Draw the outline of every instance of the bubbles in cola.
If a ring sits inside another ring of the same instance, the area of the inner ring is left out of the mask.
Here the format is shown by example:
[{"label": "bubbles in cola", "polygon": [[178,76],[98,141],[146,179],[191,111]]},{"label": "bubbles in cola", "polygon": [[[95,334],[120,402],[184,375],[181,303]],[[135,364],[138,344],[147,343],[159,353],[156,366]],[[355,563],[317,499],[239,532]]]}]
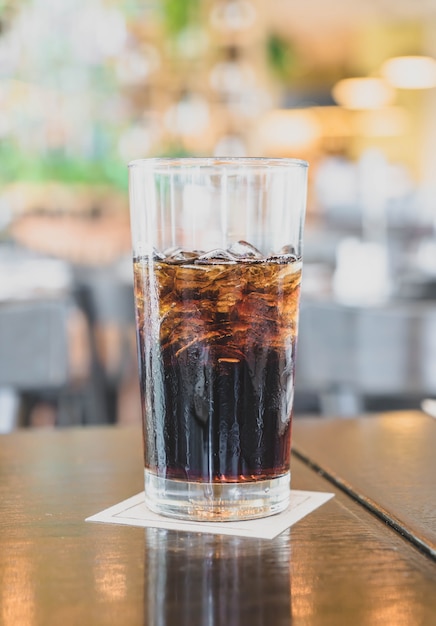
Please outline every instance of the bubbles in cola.
[{"label": "bubbles in cola", "polygon": [[181,249],[166,251],[163,257],[137,257],[134,264],[141,389],[144,416],[145,462],[148,469],[165,478],[220,482],[249,481],[280,476],[289,470],[291,423],[294,380],[294,366],[301,273],[301,262],[289,247],[281,253],[266,258],[249,243],[241,241],[224,250],[186,252]]}]

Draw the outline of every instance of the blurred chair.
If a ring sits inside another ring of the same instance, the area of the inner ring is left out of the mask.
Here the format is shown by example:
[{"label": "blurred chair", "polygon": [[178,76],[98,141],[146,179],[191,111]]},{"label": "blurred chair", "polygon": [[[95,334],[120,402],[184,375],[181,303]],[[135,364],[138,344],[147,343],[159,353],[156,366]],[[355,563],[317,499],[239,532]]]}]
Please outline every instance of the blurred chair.
[{"label": "blurred chair", "polygon": [[[68,425],[104,422],[92,380],[89,374],[87,351],[87,340],[84,323],[76,325],[79,313],[69,296],[50,299],[42,299],[0,302],[0,386],[3,398],[9,398],[9,407],[17,413],[8,417],[3,413],[3,432],[17,425],[29,426],[32,411],[37,404],[54,405],[55,425]],[[17,402],[11,402],[12,393]]]},{"label": "blurred chair", "polygon": [[409,302],[373,307],[352,307],[330,302],[315,302],[305,301],[301,306],[296,382],[296,391],[312,392],[318,394],[322,414],[354,415],[364,410],[366,400],[389,396],[397,399],[415,397],[419,398],[436,394],[436,304],[420,302]]},{"label": "blurred chair", "polygon": [[[92,378],[95,391],[99,399],[99,410],[107,421],[111,423],[118,421],[140,421],[139,388],[137,368],[134,303],[133,298],[133,283],[131,274],[127,279],[120,274],[118,263],[112,265],[92,267],[78,266],[74,267],[75,298],[78,305],[84,313],[88,323]],[[120,405],[120,396],[128,385],[133,396],[133,409],[128,411],[131,415],[126,415]],[[131,261],[129,267],[132,272]]]}]

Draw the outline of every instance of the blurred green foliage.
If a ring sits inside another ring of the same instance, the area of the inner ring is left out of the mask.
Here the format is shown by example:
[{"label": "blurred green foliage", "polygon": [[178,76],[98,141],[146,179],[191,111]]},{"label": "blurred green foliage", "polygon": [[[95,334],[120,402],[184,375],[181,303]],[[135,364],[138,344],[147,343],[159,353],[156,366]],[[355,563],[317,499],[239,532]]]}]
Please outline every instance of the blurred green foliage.
[{"label": "blurred green foliage", "polygon": [[164,22],[167,30],[169,34],[174,36],[178,34],[188,27],[198,17],[200,9],[200,0],[162,0],[162,10]]},{"label": "blurred green foliage", "polygon": [[276,77],[285,82],[291,79],[298,65],[298,56],[292,42],[272,32],[267,39],[266,44],[266,54],[268,63],[272,71],[276,76]]},{"label": "blurred green foliage", "polygon": [[0,184],[5,184],[19,180],[23,180],[31,182],[54,181],[69,183],[96,184],[104,184],[111,185],[121,190],[126,190],[128,185],[127,168],[125,164],[110,157],[103,157],[98,160],[92,160],[69,156],[62,152],[52,152],[37,157],[30,156],[20,150],[11,142],[2,142],[0,146]]}]

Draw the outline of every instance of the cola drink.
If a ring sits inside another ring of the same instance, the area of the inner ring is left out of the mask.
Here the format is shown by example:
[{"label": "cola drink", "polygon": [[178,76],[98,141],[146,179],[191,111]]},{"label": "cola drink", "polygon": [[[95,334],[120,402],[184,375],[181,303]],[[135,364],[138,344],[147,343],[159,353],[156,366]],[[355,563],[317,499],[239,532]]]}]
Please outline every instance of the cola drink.
[{"label": "cola drink", "polygon": [[301,261],[288,246],[277,255],[263,256],[252,246],[244,242],[237,242],[227,250],[199,251],[172,250],[134,257],[134,281],[138,336],[140,383],[144,417],[144,448],[146,469],[162,478],[203,482],[226,483],[260,480],[282,476],[289,471],[295,358],[301,273]]}]

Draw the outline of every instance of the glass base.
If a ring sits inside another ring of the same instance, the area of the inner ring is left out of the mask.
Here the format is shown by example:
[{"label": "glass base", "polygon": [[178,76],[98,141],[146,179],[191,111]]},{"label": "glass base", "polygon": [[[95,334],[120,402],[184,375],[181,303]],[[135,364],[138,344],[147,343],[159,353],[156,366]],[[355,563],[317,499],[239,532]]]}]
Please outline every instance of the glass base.
[{"label": "glass base", "polygon": [[290,472],[277,478],[239,483],[213,483],[191,482],[167,479],[158,476],[145,469],[145,495],[146,503],[149,509],[159,514],[175,518],[199,521],[224,521],[254,519],[273,515],[281,512],[288,507],[290,496]]}]

